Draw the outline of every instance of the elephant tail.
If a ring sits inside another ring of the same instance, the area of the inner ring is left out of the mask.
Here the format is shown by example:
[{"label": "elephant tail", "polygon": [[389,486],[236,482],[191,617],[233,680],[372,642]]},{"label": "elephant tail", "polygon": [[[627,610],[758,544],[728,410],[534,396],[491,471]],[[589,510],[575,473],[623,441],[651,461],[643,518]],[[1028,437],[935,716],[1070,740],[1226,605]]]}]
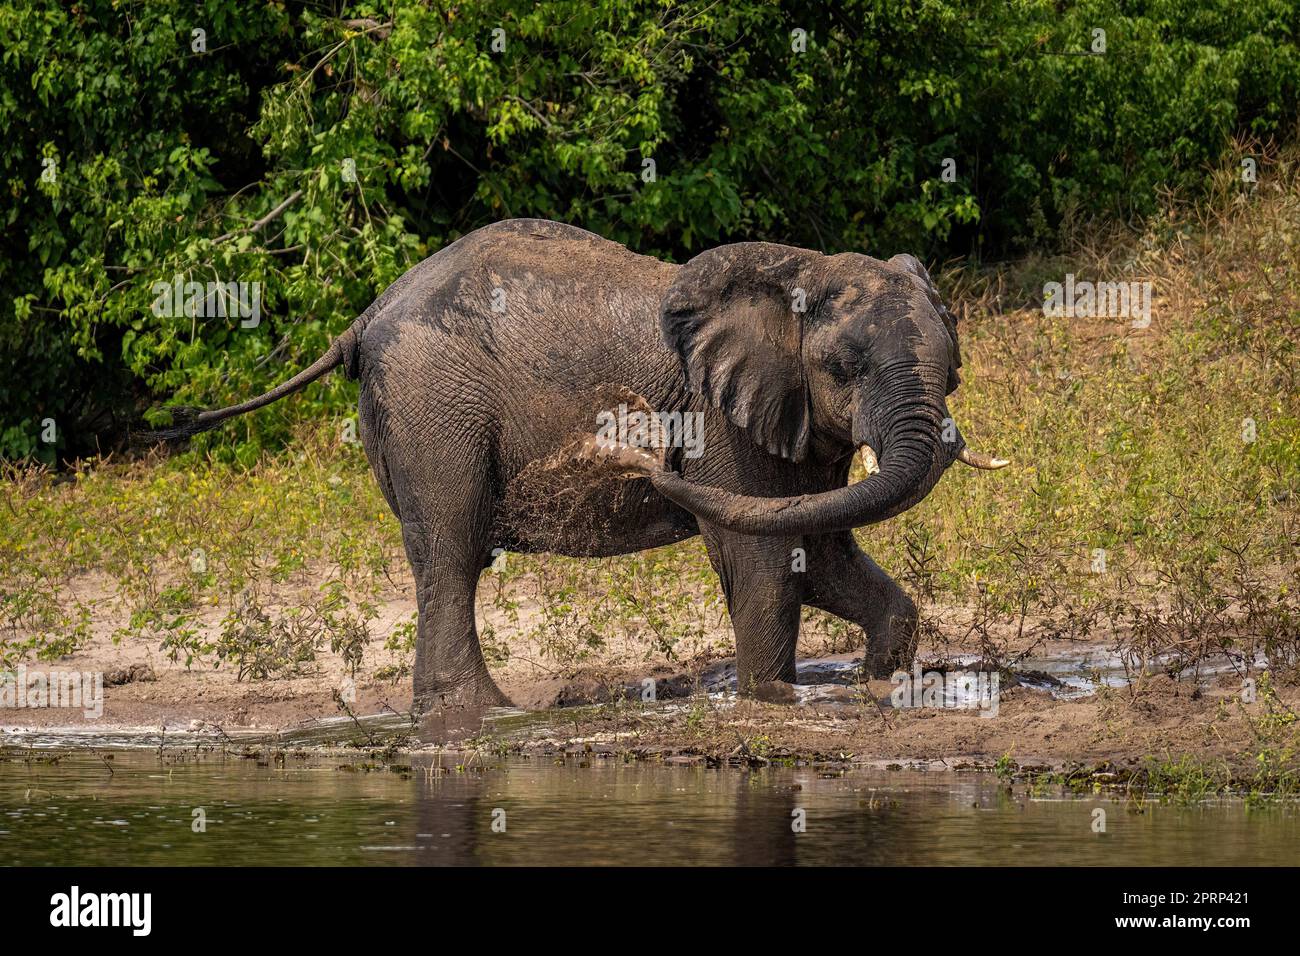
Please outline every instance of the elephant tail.
[{"label": "elephant tail", "polygon": [[360,319],[333,341],[324,354],[308,367],[266,393],[238,404],[215,410],[205,410],[187,406],[173,406],[168,409],[172,414],[172,425],[157,430],[134,432],[129,436],[132,444],[145,445],[182,440],[212,429],[226,420],[266,406],[300,390],[339,365],[344,365],[351,376],[356,372],[356,350],[363,323]]}]

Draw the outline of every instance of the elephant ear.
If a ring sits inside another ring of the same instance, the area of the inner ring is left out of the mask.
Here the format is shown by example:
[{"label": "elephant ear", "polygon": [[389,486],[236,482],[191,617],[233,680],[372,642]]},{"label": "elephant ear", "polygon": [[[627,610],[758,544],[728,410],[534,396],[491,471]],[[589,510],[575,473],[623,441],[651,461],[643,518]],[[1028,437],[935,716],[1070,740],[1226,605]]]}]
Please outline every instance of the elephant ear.
[{"label": "elephant ear", "polygon": [[661,304],[660,329],[666,343],[678,354],[689,389],[704,396],[766,451],[797,462],[806,458],[811,436],[810,396],[801,354],[804,322],[815,308],[816,292],[800,277],[810,276],[809,266],[820,254],[792,247],[766,243],[741,243],[718,247],[693,258],[682,267]]},{"label": "elephant ear", "polygon": [[943,303],[938,289],[924,265],[915,257],[909,254],[899,254],[890,258],[887,264],[901,270],[909,273],[918,278],[931,303],[942,318],[951,340],[953,353],[953,368],[950,375],[949,392],[955,390],[957,377],[956,370],[962,366],[958,338],[957,322],[956,318]]}]

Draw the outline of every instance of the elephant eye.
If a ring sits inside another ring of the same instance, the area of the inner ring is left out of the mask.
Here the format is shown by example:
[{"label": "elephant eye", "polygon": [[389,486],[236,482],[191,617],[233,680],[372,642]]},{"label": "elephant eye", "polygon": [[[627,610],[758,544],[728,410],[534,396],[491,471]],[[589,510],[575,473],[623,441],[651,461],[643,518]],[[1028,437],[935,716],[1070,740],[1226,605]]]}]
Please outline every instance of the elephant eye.
[{"label": "elephant eye", "polygon": [[825,366],[836,383],[841,385],[846,384],[860,377],[867,366],[867,359],[859,352],[845,348],[839,348],[826,357]]}]

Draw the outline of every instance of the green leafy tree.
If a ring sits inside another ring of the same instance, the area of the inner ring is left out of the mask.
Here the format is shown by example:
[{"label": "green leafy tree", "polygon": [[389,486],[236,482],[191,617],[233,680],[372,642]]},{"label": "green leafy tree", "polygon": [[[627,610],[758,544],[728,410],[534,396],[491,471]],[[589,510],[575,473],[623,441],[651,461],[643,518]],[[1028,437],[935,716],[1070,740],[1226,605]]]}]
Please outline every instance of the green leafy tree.
[{"label": "green leafy tree", "polygon": [[[649,254],[682,259],[714,243],[759,238],[823,249],[984,257],[1049,243],[1088,217],[1148,214],[1162,188],[1196,194],[1238,135],[1288,135],[1300,97],[1299,8],[1289,0],[1084,0],[799,2],[625,0],[333,3],[26,0],[0,4],[0,170],[5,180],[0,266],[0,455],[68,458],[120,442],[124,426],[159,397],[210,405],[261,391],[314,357],[388,284],[416,262],[481,224],[516,215],[571,221]],[[245,462],[285,438],[295,419],[341,413],[355,394],[335,375],[292,401],[197,441]],[[156,312],[157,285],[180,281],[259,283],[260,321]],[[41,422],[56,422],[56,443],[42,441]]]}]

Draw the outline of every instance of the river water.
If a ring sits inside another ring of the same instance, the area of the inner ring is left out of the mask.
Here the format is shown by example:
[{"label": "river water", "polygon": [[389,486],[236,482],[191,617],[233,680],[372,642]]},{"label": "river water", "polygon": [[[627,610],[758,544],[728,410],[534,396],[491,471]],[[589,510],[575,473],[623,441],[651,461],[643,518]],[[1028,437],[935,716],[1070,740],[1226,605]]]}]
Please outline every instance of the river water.
[{"label": "river water", "polygon": [[1288,806],[1249,811],[1233,799],[1182,807],[1149,801],[1141,808],[1114,798],[1032,794],[1026,785],[1009,788],[990,773],[866,770],[831,772],[778,766],[748,771],[596,759],[467,758],[464,754],[423,754],[384,768],[321,755],[248,760],[215,751],[85,750],[0,753],[0,865],[364,864],[369,865],[632,865],[825,864],[858,865],[1293,865],[1300,861],[1300,812]]}]

